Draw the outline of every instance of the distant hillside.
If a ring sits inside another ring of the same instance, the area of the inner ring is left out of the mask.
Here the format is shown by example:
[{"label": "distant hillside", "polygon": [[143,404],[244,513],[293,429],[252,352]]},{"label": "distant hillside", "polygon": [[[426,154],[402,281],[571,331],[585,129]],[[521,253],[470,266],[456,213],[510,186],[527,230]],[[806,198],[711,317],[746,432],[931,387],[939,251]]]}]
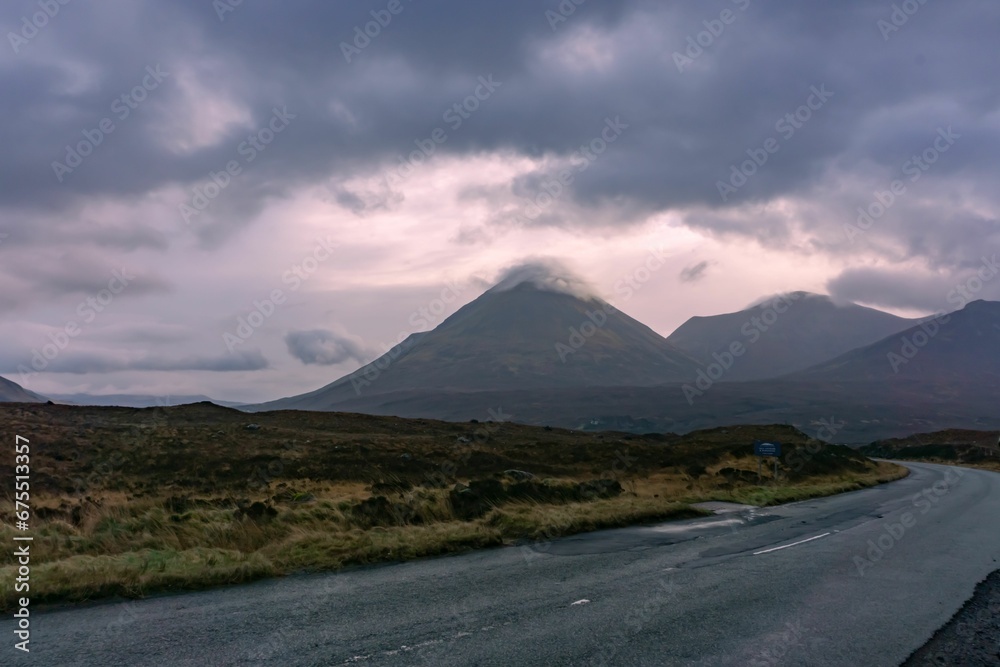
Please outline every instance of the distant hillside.
[{"label": "distant hillside", "polygon": [[674,347],[656,332],[594,296],[581,296],[542,287],[528,281],[510,286],[495,287],[462,308],[431,331],[413,335],[391,353],[315,392],[255,406],[251,409],[333,409],[345,401],[399,391],[458,391],[574,389],[584,387],[647,386],[682,381],[693,378],[699,366],[690,356]]},{"label": "distant hillside", "polygon": [[[570,340],[603,302],[523,283],[511,289],[489,291],[431,331],[413,335],[398,351],[312,393],[242,409],[330,410],[461,421],[495,419],[497,415],[523,423],[583,429],[613,428],[635,432],[667,431],[682,432],[734,424],[788,423],[832,442],[862,444],[877,439],[950,428],[985,429],[1000,428],[996,399],[1000,392],[1000,304],[978,301],[940,321],[927,321],[801,371],[772,379],[699,385],[699,393],[684,392],[701,368],[692,358],[634,319],[612,310],[601,326],[586,327],[585,338]],[[787,346],[792,350],[815,334],[829,353],[835,342],[816,325],[837,313],[874,336],[878,325],[893,328],[908,321],[868,309],[834,306],[828,299],[802,293],[785,322],[801,318],[806,328],[789,333]],[[751,349],[763,350],[756,361],[762,365],[773,352],[768,331],[739,360],[750,359]],[[573,350],[560,359],[557,344]]]},{"label": "distant hillside", "polygon": [[868,456],[908,460],[927,460],[982,467],[1000,470],[1000,431],[980,431],[960,429],[951,429],[929,433],[917,434],[901,438],[880,440],[861,448],[861,452]]},{"label": "distant hillside", "polygon": [[15,383],[0,376],[0,402],[45,402],[47,399],[27,390]]},{"label": "distant hillside", "polygon": [[994,396],[1000,395],[1000,302],[978,300],[968,304],[965,308],[938,319],[928,321],[798,373],[790,374],[788,380],[830,383],[860,382],[894,384],[902,380],[914,380],[930,385],[964,385],[968,391],[985,392]]},{"label": "distant hillside", "polygon": [[996,408],[996,393],[982,393],[961,384],[931,387],[917,381],[902,380],[892,384],[867,382],[839,384],[770,380],[766,381],[719,383],[692,403],[687,402],[680,384],[644,387],[619,387],[461,392],[457,391],[415,390],[358,396],[338,404],[337,411],[459,421],[492,419],[497,415],[521,423],[590,430],[611,428],[637,433],[670,431],[680,433],[726,425],[786,423],[826,441],[862,445],[877,439],[947,428],[1000,429],[1000,413]]},{"label": "distant hillside", "polygon": [[149,395],[114,394],[98,395],[78,393],[74,394],[50,394],[49,396],[54,402],[76,405],[134,407],[138,408],[164,406],[173,406],[207,402],[226,407],[240,407],[242,403],[218,400],[202,395],[169,395],[165,396]]},{"label": "distant hillside", "polygon": [[689,319],[667,338],[669,342],[706,364],[714,362],[713,353],[726,353],[734,342],[740,343],[745,350],[735,361],[720,381],[738,381],[770,378],[805,369],[836,357],[853,349],[867,345],[913,326],[917,322],[877,310],[853,304],[837,305],[829,297],[800,291],[784,295],[738,312]]}]

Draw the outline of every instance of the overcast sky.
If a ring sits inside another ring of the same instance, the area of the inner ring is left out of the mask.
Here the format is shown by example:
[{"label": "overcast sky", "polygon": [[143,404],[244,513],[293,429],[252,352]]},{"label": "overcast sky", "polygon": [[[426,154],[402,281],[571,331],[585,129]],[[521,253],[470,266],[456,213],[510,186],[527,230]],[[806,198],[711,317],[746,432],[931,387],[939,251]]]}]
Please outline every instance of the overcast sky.
[{"label": "overcast sky", "polygon": [[[971,1],[783,3],[752,0],[670,3],[658,1],[344,2],[37,0],[3,2],[0,54],[0,374],[41,393],[202,393],[233,400],[264,400],[314,389],[355,368],[407,334],[432,327],[495,281],[507,267],[540,257],[560,260],[613,303],[666,336],[690,316],[738,310],[765,294],[802,289],[910,315],[949,309],[948,295],[1000,249],[998,168],[1000,152],[1000,87],[997,72],[1000,3]],[[42,373],[19,374],[48,343],[51,347]],[[983,284],[976,297],[1000,299],[1000,280]]]}]

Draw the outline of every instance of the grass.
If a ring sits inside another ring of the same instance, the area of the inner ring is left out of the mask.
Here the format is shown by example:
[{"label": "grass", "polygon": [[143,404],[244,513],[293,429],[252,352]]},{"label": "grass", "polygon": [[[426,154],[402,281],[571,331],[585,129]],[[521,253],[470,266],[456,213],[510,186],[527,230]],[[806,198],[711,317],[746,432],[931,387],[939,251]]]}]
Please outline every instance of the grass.
[{"label": "grass", "polygon": [[795,502],[853,491],[907,477],[908,473],[906,469],[894,464],[885,462],[877,462],[874,469],[864,474],[830,478],[820,477],[798,485],[780,485],[742,488],[731,493],[713,493],[713,500],[723,500],[759,506],[768,506]]},{"label": "grass", "polygon": [[935,432],[877,441],[861,448],[861,452],[871,457],[971,467],[1000,473],[1000,433],[993,431],[978,431],[963,429],[950,429]]},{"label": "grass", "polygon": [[[31,601],[75,602],[115,596],[137,598],[157,592],[200,589],[305,571],[335,570],[350,565],[398,561],[549,538],[586,531],[700,516],[693,503],[709,500],[771,505],[858,489],[905,476],[905,468],[871,461],[847,448],[823,445],[788,427],[734,427],[681,435],[590,434],[495,423],[477,440],[478,427],[421,420],[294,413],[251,416],[262,428],[245,434],[246,414],[194,406],[165,411],[25,406],[0,409],[0,425],[20,434],[44,422],[44,435],[32,435]],[[769,472],[759,484],[748,443],[756,439],[782,439],[787,456],[775,480]],[[0,605],[8,610],[23,593],[14,591],[17,563],[9,550],[0,555]],[[14,534],[11,510],[0,510],[0,539],[11,545]],[[12,455],[0,453],[5,473],[13,464]],[[527,480],[510,470],[530,470],[535,476]],[[43,410],[45,422],[30,410]]]},{"label": "grass", "polygon": [[[58,521],[47,521],[34,535],[31,583],[35,602],[81,601],[112,596],[139,597],[158,591],[189,590],[243,582],[305,570],[333,570],[349,565],[405,560],[630,525],[696,517],[706,513],[691,507],[697,501],[720,500],[760,505],[771,505],[849,491],[895,479],[906,473],[891,464],[881,463],[874,470],[799,482],[719,490],[713,478],[693,484],[684,474],[662,474],[625,483],[633,489],[617,497],[569,503],[513,502],[497,506],[480,518],[462,521],[446,511],[444,490],[424,492],[424,503],[440,512],[433,522],[419,525],[361,527],[351,513],[338,507],[354,501],[344,495],[316,499],[306,504],[282,505],[276,517],[264,522],[235,518],[232,508],[204,507],[176,515],[152,500],[135,503],[104,501],[91,512],[80,527]],[[12,589],[16,567],[7,560],[0,570],[0,602],[8,609],[17,596]],[[0,540],[9,541],[15,532],[7,526],[0,531]]]}]

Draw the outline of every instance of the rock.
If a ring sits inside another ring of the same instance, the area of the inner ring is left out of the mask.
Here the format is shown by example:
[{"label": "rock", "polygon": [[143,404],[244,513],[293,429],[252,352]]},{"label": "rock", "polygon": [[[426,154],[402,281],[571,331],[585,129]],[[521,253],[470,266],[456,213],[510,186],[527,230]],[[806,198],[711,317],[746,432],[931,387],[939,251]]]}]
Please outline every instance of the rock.
[{"label": "rock", "polygon": [[599,479],[586,482],[582,482],[577,485],[577,491],[582,499],[608,498],[620,495],[624,491],[621,485],[617,480],[611,479]]},{"label": "rock", "polygon": [[250,520],[258,522],[268,521],[277,516],[277,510],[271,506],[259,501],[255,501],[245,508],[240,508],[235,511],[235,517],[240,518],[245,517]]},{"label": "rock", "polygon": [[449,500],[456,515],[463,519],[468,520],[482,516],[508,497],[505,488],[499,480],[491,479],[483,480],[471,480],[468,486],[458,483],[449,494]]},{"label": "rock", "polygon": [[535,476],[535,475],[527,471],[512,469],[503,471],[503,475],[517,482],[532,480]]},{"label": "rock", "polygon": [[258,424],[254,423],[250,423],[245,426],[245,429],[249,431],[256,431],[260,430],[261,426]]}]

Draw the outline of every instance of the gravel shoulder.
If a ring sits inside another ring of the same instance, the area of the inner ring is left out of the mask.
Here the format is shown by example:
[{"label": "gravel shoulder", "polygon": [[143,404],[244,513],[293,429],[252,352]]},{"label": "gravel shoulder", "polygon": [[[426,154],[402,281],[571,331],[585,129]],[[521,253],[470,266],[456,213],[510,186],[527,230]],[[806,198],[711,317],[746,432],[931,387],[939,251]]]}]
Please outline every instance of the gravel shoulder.
[{"label": "gravel shoulder", "polygon": [[939,629],[927,643],[915,652],[903,663],[902,667],[949,666],[1000,666],[1000,570],[994,572],[978,585],[973,596],[946,625]]}]

